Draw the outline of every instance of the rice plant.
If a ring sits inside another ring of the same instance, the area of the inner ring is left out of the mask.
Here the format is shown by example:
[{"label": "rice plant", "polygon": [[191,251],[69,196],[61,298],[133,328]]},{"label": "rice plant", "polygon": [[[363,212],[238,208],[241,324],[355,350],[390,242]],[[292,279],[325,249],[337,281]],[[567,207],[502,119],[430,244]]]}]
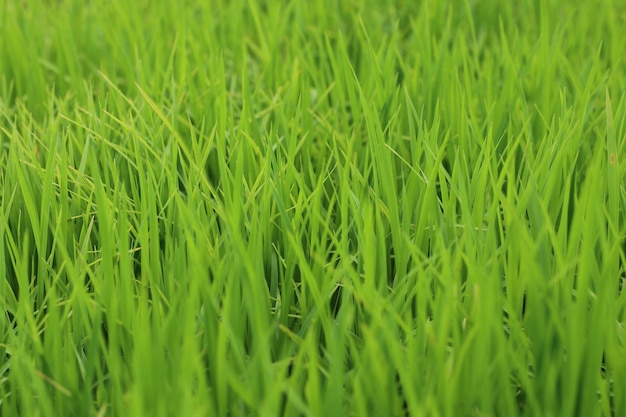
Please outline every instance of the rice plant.
[{"label": "rice plant", "polygon": [[626,187],[626,37],[626,5],[619,1],[329,0],[132,0],[0,0],[0,305],[0,416],[223,416],[477,416],[626,416]]}]

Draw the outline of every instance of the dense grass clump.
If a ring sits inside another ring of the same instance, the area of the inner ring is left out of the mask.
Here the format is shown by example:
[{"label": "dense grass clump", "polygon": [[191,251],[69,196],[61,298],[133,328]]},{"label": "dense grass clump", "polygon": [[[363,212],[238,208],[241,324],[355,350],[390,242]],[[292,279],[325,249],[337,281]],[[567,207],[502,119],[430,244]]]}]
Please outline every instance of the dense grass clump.
[{"label": "dense grass clump", "polygon": [[626,217],[626,36],[626,6],[621,1],[325,0],[254,1],[0,0],[0,327],[0,416],[328,416],[626,416]]}]

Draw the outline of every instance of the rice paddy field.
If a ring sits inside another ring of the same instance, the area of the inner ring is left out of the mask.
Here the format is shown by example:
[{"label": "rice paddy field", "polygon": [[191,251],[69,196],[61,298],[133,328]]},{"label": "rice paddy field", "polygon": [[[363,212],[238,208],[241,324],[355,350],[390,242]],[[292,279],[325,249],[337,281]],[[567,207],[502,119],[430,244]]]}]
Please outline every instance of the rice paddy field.
[{"label": "rice paddy field", "polygon": [[93,417],[360,416],[449,416],[626,416],[626,157],[626,3],[620,0],[483,0],[57,0],[0,0],[0,416],[88,416]]}]

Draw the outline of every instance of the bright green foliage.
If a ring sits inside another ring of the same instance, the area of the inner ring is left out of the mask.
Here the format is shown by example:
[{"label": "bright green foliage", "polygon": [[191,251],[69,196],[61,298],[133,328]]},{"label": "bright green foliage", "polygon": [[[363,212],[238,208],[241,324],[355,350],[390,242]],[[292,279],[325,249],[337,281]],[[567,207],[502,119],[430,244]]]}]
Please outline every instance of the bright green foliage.
[{"label": "bright green foliage", "polygon": [[617,0],[564,1],[432,0],[163,0],[0,0],[0,416],[124,416],[213,416],[607,416],[626,416],[626,186],[626,4]]}]

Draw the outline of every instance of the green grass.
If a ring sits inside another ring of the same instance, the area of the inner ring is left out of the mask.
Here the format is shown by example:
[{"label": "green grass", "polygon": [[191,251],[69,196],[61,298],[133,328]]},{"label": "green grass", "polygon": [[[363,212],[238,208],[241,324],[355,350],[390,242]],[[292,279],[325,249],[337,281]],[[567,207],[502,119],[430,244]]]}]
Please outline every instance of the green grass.
[{"label": "green grass", "polygon": [[626,416],[626,187],[626,36],[626,7],[621,1],[327,0],[255,1],[0,0],[0,333],[0,416],[339,416]]}]

